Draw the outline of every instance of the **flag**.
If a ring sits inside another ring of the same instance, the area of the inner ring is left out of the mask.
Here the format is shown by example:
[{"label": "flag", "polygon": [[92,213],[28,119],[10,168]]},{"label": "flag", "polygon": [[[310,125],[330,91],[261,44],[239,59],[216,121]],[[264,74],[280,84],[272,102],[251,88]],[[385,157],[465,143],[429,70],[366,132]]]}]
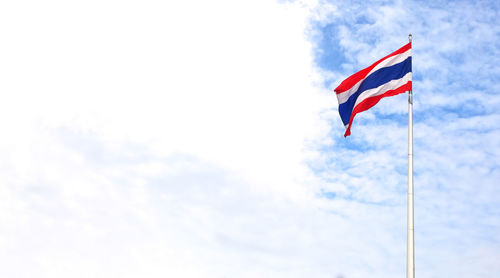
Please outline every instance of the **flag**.
[{"label": "flag", "polygon": [[344,137],[349,136],[353,120],[356,114],[367,110],[379,102],[379,100],[385,97],[392,96],[412,90],[411,48],[411,42],[396,51],[381,59],[370,66],[352,75],[345,80],[334,90],[337,95],[339,106],[339,113],[346,128]]}]

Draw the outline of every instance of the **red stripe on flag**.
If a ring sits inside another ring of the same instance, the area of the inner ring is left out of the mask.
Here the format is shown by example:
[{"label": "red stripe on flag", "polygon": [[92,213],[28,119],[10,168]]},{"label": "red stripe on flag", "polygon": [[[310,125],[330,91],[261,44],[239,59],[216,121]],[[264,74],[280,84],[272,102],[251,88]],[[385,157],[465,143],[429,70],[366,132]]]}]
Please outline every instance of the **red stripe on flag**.
[{"label": "red stripe on flag", "polygon": [[386,59],[395,55],[397,55],[405,52],[410,49],[411,49],[411,42],[404,46],[394,52],[379,60],[370,66],[352,75],[343,81],[334,91],[338,94],[348,90],[361,80],[365,78],[368,73],[377,65]]},{"label": "red stripe on flag", "polygon": [[378,103],[382,98],[392,96],[406,92],[412,90],[412,81],[408,81],[407,83],[393,90],[388,91],[383,94],[371,97],[364,100],[362,102],[355,106],[352,112],[348,126],[344,135],[345,138],[351,134],[350,129],[354,118],[356,114],[365,111],[369,109]]}]

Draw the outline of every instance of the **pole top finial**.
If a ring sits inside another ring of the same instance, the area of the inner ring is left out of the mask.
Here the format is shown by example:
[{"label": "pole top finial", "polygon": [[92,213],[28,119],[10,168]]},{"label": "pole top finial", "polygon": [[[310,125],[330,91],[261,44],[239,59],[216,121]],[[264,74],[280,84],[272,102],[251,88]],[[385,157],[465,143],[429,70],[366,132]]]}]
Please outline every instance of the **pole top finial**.
[{"label": "pole top finial", "polygon": [[412,35],[411,32],[408,36],[410,43],[412,40]]}]

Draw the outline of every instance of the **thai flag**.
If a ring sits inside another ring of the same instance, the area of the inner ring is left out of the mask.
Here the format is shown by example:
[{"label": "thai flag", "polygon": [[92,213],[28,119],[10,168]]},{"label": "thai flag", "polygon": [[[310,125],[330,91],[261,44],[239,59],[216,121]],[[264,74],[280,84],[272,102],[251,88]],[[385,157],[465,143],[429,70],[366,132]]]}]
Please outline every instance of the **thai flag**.
[{"label": "thai flag", "polygon": [[350,129],[356,114],[367,110],[376,104],[382,98],[392,96],[412,90],[411,48],[411,42],[401,48],[376,62],[372,65],[352,75],[342,82],[335,90],[338,99],[340,116],[346,128],[345,137],[350,135]]}]

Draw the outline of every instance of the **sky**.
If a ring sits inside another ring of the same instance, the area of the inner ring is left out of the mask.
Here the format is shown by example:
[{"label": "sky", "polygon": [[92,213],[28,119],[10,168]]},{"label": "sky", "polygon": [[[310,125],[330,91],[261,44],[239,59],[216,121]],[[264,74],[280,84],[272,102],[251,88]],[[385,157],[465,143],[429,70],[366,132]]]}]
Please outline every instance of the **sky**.
[{"label": "sky", "polygon": [[0,277],[286,277],[379,278],[403,277],[406,273],[407,94],[386,98],[368,111],[356,115],[351,136],[345,138],[333,89],[345,78],[408,43],[408,33],[413,34],[413,57],[415,204],[415,264],[417,277],[495,277],[500,271],[500,69],[500,4],[496,1],[338,1],[311,0],[113,1],[39,1],[19,0],[0,3],[0,127]]}]

